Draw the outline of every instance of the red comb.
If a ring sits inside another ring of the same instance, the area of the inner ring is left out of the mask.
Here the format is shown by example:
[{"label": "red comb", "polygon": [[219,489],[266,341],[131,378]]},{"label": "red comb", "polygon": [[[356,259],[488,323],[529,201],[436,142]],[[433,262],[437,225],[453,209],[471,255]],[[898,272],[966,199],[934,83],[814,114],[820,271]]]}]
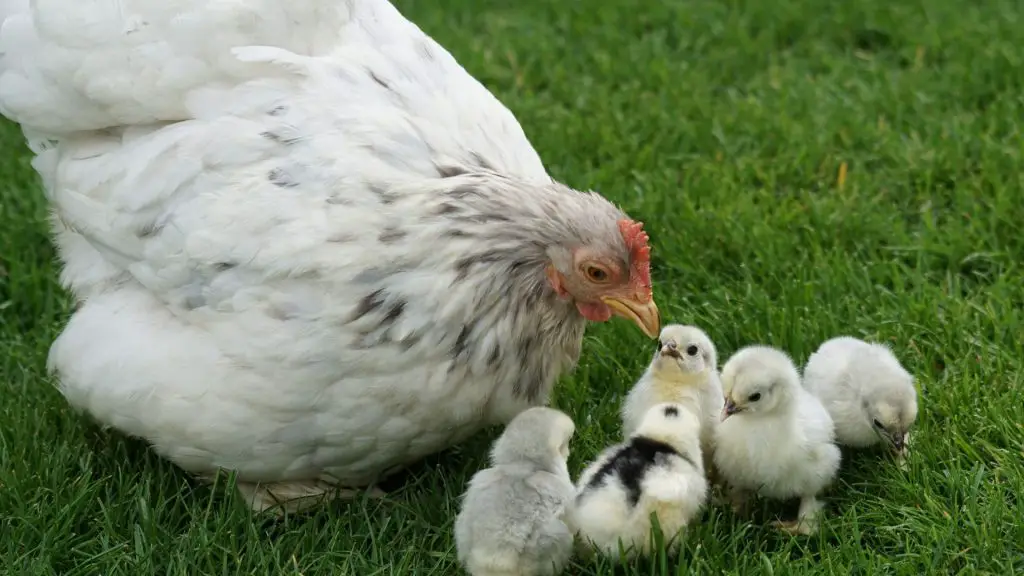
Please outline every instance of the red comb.
[{"label": "red comb", "polygon": [[650,272],[650,246],[648,245],[649,237],[643,229],[644,223],[627,219],[618,221],[620,232],[630,253],[632,271],[638,281],[646,288],[651,287]]}]

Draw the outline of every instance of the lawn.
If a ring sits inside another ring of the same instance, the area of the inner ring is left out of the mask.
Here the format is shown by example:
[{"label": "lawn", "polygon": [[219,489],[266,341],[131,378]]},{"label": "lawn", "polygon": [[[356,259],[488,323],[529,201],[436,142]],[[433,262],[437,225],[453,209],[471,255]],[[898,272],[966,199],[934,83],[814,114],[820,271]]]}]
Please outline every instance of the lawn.
[{"label": "lawn", "polygon": [[[553,176],[575,187],[598,189],[646,223],[653,242],[655,291],[666,320],[700,325],[714,338],[722,361],[745,343],[766,343],[785,349],[801,364],[823,340],[843,333],[888,342],[918,379],[921,410],[908,469],[901,472],[876,452],[847,452],[820,535],[791,539],[772,530],[767,522],[787,508],[767,502],[748,520],[716,507],[689,533],[680,558],[638,562],[632,574],[1009,574],[1024,567],[1024,392],[1024,238],[1013,226],[1024,222],[1022,179],[1024,99],[1024,8],[1011,0],[930,0],[890,1],[754,0],[667,2],[521,0],[517,2],[404,0],[398,5],[516,113]],[[485,461],[490,433],[431,460],[385,501],[337,502],[309,516],[276,521],[251,517],[231,491],[198,484],[148,451],[143,443],[106,431],[69,409],[45,374],[46,350],[70,312],[47,235],[45,202],[16,126],[0,124],[0,551],[0,570],[17,575],[220,574],[456,574],[451,527],[465,482]],[[559,385],[554,402],[578,422],[570,468],[575,475],[602,447],[617,440],[619,403],[647,361],[652,343],[623,321],[589,328],[580,368]],[[571,574],[611,574],[607,565],[574,564]]]}]

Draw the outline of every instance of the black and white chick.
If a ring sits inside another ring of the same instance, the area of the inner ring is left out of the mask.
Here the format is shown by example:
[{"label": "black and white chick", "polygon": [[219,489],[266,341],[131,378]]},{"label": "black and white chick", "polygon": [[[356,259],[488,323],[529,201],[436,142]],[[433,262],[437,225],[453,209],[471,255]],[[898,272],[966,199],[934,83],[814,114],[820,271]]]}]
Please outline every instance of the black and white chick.
[{"label": "black and white chick", "polygon": [[817,529],[819,516],[823,505],[817,498],[833,481],[839,469],[841,454],[835,443],[832,419],[820,401],[802,387],[798,370],[788,355],[781,351],[767,346],[749,346],[738,351],[723,365],[722,378],[725,401],[720,423],[716,430],[714,461],[718,472],[726,483],[735,509],[743,509],[753,493],[772,499],[801,498],[796,521],[775,523],[777,527],[794,534],[809,534]]},{"label": "black and white chick", "polygon": [[[716,348],[708,335],[698,327],[686,325],[672,324],[662,328],[654,355],[648,367],[628,395],[621,408],[623,436],[628,438],[636,431],[649,408],[657,403],[672,402],[683,404],[698,417],[701,423],[701,448],[705,458],[711,458],[713,436],[723,404],[723,393],[718,371]],[[705,466],[711,463],[705,460]]]},{"label": "black and white chick", "polygon": [[606,449],[582,473],[577,484],[577,494],[570,518],[584,551],[591,553],[596,550],[613,559],[619,559],[620,547],[626,558],[649,553],[653,542],[652,531],[652,515],[656,517],[667,548],[674,551],[683,539],[676,536],[700,515],[708,498],[708,484],[703,467],[699,441],[700,423],[698,416],[684,405],[676,403],[661,403],[653,406],[646,412],[633,435],[625,442]]},{"label": "black and white chick", "polygon": [[551,408],[535,407],[522,412],[511,421],[494,444],[491,455],[492,467],[476,473],[469,483],[454,529],[458,560],[471,576],[555,576],[565,568],[573,553],[574,537],[564,520],[567,506],[571,506],[575,491],[567,467],[570,440],[575,431],[575,424],[566,414]]},{"label": "black and white chick", "polygon": [[910,430],[916,421],[918,411],[917,396],[913,378],[887,346],[842,335],[826,341],[810,357],[804,369],[804,387],[821,400],[834,421],[836,437],[839,444],[856,448],[863,448],[883,443],[891,449],[902,465],[909,445]]}]

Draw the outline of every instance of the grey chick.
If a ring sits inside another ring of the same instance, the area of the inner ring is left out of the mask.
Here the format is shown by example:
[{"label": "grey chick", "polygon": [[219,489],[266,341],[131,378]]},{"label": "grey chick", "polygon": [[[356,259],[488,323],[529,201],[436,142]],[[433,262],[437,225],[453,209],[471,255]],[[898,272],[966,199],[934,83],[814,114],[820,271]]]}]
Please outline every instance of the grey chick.
[{"label": "grey chick", "polygon": [[907,372],[887,346],[844,336],[827,340],[810,357],[804,369],[803,386],[820,399],[834,420],[837,442],[857,449],[883,443],[893,450],[900,462],[904,460],[909,441],[909,434],[918,414],[917,397],[913,376]]},{"label": "grey chick", "polygon": [[575,431],[575,424],[565,413],[547,407],[534,407],[521,413],[510,422],[493,446],[491,454],[492,467],[476,473],[469,483],[454,529],[458,560],[472,576],[554,576],[560,573],[571,558],[573,547],[573,534],[564,522],[564,516],[574,497],[574,488],[567,467],[570,440]]}]

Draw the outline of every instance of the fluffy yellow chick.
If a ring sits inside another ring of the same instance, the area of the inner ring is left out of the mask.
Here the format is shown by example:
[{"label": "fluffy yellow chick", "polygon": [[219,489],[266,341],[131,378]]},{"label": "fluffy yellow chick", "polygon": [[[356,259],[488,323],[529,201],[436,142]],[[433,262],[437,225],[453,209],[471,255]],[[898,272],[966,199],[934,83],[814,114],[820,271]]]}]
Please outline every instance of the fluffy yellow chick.
[{"label": "fluffy yellow chick", "polygon": [[717,353],[714,344],[704,331],[694,326],[671,324],[662,328],[655,353],[648,367],[628,395],[621,410],[624,437],[629,437],[636,431],[641,421],[652,406],[659,403],[668,402],[683,404],[700,421],[700,443],[706,466],[710,466],[713,449],[714,429],[718,422],[718,417],[723,405],[722,387],[717,368]]}]

